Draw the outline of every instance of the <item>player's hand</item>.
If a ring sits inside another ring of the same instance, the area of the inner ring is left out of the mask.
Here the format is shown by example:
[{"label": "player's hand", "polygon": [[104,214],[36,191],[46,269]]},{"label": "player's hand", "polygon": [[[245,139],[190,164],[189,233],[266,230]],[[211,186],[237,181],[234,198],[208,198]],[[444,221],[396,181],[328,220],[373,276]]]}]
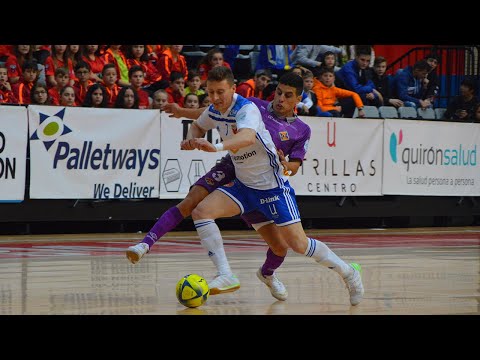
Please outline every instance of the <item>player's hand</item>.
[{"label": "player's hand", "polygon": [[182,140],[180,146],[181,150],[192,150],[196,149],[194,142],[194,139],[190,139],[186,140]]},{"label": "player's hand", "polygon": [[181,114],[181,110],[182,108],[176,103],[166,103],[163,107],[162,111],[163,110],[168,113],[170,113],[169,117],[174,117],[178,118],[182,117]]},{"label": "player's hand", "polygon": [[278,149],[277,152],[280,161],[283,167],[284,171],[284,175],[289,175],[290,171],[288,167],[288,161],[287,161],[283,152],[281,149]]},{"label": "player's hand", "polygon": [[203,151],[210,152],[216,152],[217,150],[215,146],[207,140],[204,138],[194,138],[196,139],[192,139],[192,141],[194,144],[195,148]]}]

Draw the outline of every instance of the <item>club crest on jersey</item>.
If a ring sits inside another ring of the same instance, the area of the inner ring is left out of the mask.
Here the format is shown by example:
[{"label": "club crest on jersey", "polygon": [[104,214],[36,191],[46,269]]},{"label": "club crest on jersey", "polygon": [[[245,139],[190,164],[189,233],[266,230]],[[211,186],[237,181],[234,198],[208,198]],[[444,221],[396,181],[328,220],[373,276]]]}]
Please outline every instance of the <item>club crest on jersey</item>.
[{"label": "club crest on jersey", "polygon": [[289,140],[289,136],[287,131],[283,131],[279,132],[279,133],[281,141],[287,141]]},{"label": "club crest on jersey", "polygon": [[233,124],[232,126],[231,124],[232,132],[235,134],[237,134],[238,130],[235,124]]},{"label": "club crest on jersey", "polygon": [[234,184],[234,182],[230,182],[226,184],[225,183],[224,187],[232,187]]},{"label": "club crest on jersey", "polygon": [[212,186],[213,184],[214,186],[214,180],[210,178],[205,178],[205,180],[207,184]]}]

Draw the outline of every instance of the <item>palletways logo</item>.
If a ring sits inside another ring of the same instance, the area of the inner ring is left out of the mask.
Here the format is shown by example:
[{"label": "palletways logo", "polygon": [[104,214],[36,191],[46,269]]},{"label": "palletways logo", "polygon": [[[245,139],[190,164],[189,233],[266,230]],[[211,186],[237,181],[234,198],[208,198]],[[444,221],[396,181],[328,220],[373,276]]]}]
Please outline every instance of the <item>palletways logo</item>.
[{"label": "palletways logo", "polygon": [[394,163],[397,163],[397,147],[402,143],[403,139],[403,134],[402,130],[399,130],[398,139],[396,134],[392,133],[390,137],[390,154],[391,158]]},{"label": "palletways logo", "polygon": [[422,167],[431,166],[455,166],[472,167],[477,166],[477,145],[459,143],[450,147],[442,146],[425,145],[421,143],[405,145],[401,146],[404,139],[402,129],[398,134],[398,139],[396,134],[392,133],[390,137],[390,154],[391,158],[394,163],[401,162],[406,166],[406,170],[409,171],[411,167],[418,166]]},{"label": "palletways logo", "polygon": [[52,116],[43,113],[39,113],[39,124],[38,128],[34,131],[29,140],[38,140],[42,141],[47,151],[48,151],[58,138],[73,131],[69,127],[65,125],[63,121],[65,113],[65,107],[56,114]]}]

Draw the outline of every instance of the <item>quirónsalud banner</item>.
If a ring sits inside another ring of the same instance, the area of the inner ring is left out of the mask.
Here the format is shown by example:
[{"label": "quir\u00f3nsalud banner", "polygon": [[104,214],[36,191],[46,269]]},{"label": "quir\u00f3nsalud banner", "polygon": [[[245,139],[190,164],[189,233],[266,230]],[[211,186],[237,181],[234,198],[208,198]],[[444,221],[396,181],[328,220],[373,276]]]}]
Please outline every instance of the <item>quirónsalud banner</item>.
[{"label": "quir\u00f3nsalud banner", "polygon": [[158,198],[160,159],[160,112],[156,110],[139,110],[84,108],[53,106],[28,106],[29,121],[30,163],[31,178],[30,183],[30,197],[40,199],[113,199]]},{"label": "quir\u00f3nsalud banner", "polygon": [[27,109],[22,106],[0,106],[0,202],[19,202],[24,200],[25,189],[26,169],[27,133],[28,122],[27,115]]},{"label": "quir\u00f3nsalud banner", "polygon": [[460,123],[435,121],[395,120],[387,119],[385,123],[384,132],[384,163],[383,194],[415,195],[456,196],[480,196],[480,177],[478,153],[480,149],[480,124],[470,123]]},{"label": "quir\u00f3nsalud banner", "polygon": [[312,131],[306,158],[296,175],[292,176],[289,180],[295,191],[296,195],[323,196],[364,196],[381,195],[382,165],[383,120],[363,119],[301,117],[303,121],[309,125]]}]

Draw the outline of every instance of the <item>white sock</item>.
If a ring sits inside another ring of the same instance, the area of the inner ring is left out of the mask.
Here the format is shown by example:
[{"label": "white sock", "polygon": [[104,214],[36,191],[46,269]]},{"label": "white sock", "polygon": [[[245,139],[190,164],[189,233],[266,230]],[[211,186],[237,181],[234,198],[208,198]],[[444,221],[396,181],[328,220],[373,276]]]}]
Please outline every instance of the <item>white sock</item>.
[{"label": "white sock", "polygon": [[306,251],[303,255],[313,258],[322,265],[327,267],[333,270],[338,273],[344,278],[351,275],[353,271],[352,267],[344,261],[337,256],[329,247],[322,242],[308,237],[308,245]]},{"label": "white sock", "polygon": [[194,223],[198,234],[201,240],[201,243],[204,249],[208,251],[209,257],[217,269],[218,274],[223,275],[232,275],[232,273],[224,250],[223,241],[219,228],[213,219],[203,219],[199,220],[195,220]]}]

